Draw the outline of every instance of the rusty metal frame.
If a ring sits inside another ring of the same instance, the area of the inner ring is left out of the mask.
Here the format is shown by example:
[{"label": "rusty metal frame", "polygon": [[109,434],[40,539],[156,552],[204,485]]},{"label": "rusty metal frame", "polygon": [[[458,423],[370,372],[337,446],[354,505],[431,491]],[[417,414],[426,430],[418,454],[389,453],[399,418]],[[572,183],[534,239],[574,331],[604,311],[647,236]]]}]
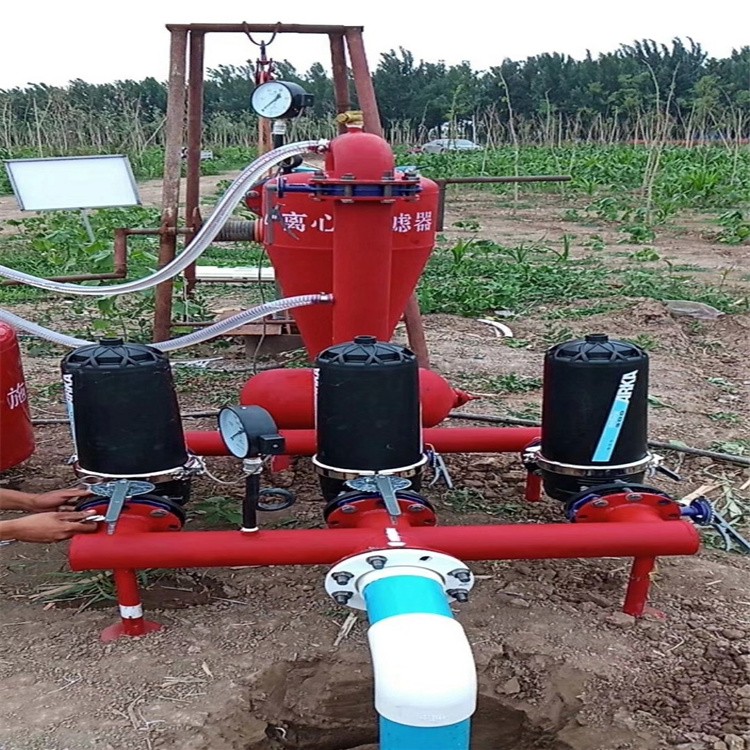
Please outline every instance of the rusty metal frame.
[{"label": "rusty metal frame", "polygon": [[[116,253],[129,234],[157,234],[160,238],[158,262],[160,268],[176,256],[178,235],[194,236],[203,221],[200,212],[200,162],[203,128],[205,38],[208,33],[326,34],[329,38],[336,111],[340,113],[351,108],[347,57],[348,53],[357,100],[364,116],[365,130],[383,136],[378,106],[366,56],[362,26],[277,24],[167,24],[171,38],[167,111],[165,133],[165,153],[161,208],[161,227],[155,230],[118,230],[116,237]],[[561,182],[571,179],[565,176],[541,176],[537,177],[498,177],[452,178],[437,180],[440,191],[438,229],[443,230],[447,184],[530,182]],[[409,344],[416,353],[421,366],[429,367],[428,350],[416,295],[411,296],[404,314]],[[157,285],[153,335],[155,342],[168,339],[174,324],[172,320],[172,280]],[[178,226],[183,141],[186,140],[186,187],[183,228]],[[194,265],[184,271],[188,292],[197,282]]]},{"label": "rusty metal frame", "polygon": [[[205,36],[209,33],[260,33],[323,34],[329,37],[336,111],[340,113],[351,108],[348,76],[347,53],[351,62],[351,70],[359,107],[363,111],[365,130],[383,136],[378,107],[364,47],[363,26],[278,24],[167,24],[171,36],[167,111],[165,133],[165,154],[161,209],[161,228],[155,231],[160,237],[159,268],[171,261],[176,256],[179,218],[179,204],[183,135],[187,142],[184,222],[187,236],[192,237],[200,226],[200,157],[203,122]],[[172,327],[172,282],[168,281],[157,286],[153,334],[155,342],[169,338]],[[429,366],[426,343],[417,301],[414,295],[406,308],[405,318],[410,344],[424,367]],[[185,275],[188,290],[196,283],[194,268],[188,268]]]}]

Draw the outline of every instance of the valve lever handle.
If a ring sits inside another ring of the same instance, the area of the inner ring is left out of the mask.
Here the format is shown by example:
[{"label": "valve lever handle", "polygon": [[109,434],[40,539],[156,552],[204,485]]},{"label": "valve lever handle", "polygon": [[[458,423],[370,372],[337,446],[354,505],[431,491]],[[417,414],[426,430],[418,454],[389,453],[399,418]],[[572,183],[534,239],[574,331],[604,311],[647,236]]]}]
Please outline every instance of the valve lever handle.
[{"label": "valve lever handle", "polygon": [[386,509],[394,523],[396,518],[401,515],[401,511],[392,482],[390,477],[382,475],[375,475],[375,484],[378,492],[382,497],[385,503]]},{"label": "valve lever handle", "polygon": [[114,534],[117,522],[122,511],[124,504],[129,492],[131,484],[129,480],[122,479],[116,481],[106,512],[104,520],[107,524],[107,534],[110,535]]},{"label": "valve lever handle", "polygon": [[441,479],[449,490],[454,488],[454,483],[443,458],[438,452],[433,449],[428,452],[428,465],[433,471],[433,478],[429,486],[433,488]]}]

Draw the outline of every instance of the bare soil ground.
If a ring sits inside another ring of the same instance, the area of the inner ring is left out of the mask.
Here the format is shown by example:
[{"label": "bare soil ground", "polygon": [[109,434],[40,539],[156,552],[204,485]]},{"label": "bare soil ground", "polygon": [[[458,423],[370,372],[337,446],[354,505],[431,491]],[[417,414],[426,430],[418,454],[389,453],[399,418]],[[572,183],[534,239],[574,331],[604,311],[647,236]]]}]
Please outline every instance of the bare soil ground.
[{"label": "bare soil ground", "polygon": [[[65,546],[16,545],[0,548],[0,745],[1,750],[64,750],[158,748],[181,750],[343,750],[373,748],[377,740],[365,622],[360,620],[347,638],[334,645],[347,613],[325,598],[322,569],[260,569],[181,571],[153,580],[145,596],[150,616],[168,627],[148,637],[101,645],[97,634],[115,618],[113,607],[50,606],[29,598],[66,568]],[[629,567],[623,560],[488,562],[473,566],[480,578],[471,601],[457,613],[474,647],[482,690],[474,726],[473,750],[649,750],[674,746],[683,750],[740,750],[750,747],[750,593],[748,557],[716,550],[709,535],[704,549],[694,558],[661,559],[651,600],[668,618],[635,620],[618,613]],[[699,446],[750,439],[750,315],[730,315],[704,323],[671,316],[660,302],[633,299],[619,312],[563,321],[576,334],[601,330],[615,336],[649,335],[653,341],[651,437]],[[434,366],[456,385],[490,394],[466,408],[474,411],[534,415],[541,391],[493,394],[492,379],[511,373],[538,378],[553,323],[541,311],[509,324],[527,346],[514,349],[481,322],[443,315],[427,316],[426,329]],[[513,456],[447,456],[458,491],[429,490],[444,524],[561,520],[561,510],[555,502],[523,504],[523,471]],[[559,240],[563,233],[581,234],[590,230],[562,222],[560,206],[549,200],[511,213],[486,193],[468,193],[450,204],[448,223],[476,215],[482,235],[498,241]],[[67,427],[39,427],[37,454],[3,481],[37,491],[71,484]],[[695,227],[661,234],[656,248],[678,262],[739,274],[750,266],[749,248],[721,248]],[[679,496],[707,483],[740,501],[748,499],[748,470],[674,454],[670,464],[685,477],[681,485],[661,485]],[[299,504],[269,524],[320,525],[322,506],[308,461],[299,460],[284,481],[294,486]],[[27,357],[25,361],[35,417],[63,414],[56,388],[58,357]],[[179,380],[184,411],[217,405],[198,374]],[[225,496],[239,504],[239,491],[201,477],[193,490],[196,498]],[[237,478],[236,465],[218,458],[209,465],[221,478]],[[219,384],[228,394],[237,393],[248,373],[235,372]],[[217,526],[196,514],[190,527]],[[213,420],[193,420],[194,428],[213,428]],[[239,345],[223,353],[238,364]],[[717,412],[736,416],[717,420]]]}]

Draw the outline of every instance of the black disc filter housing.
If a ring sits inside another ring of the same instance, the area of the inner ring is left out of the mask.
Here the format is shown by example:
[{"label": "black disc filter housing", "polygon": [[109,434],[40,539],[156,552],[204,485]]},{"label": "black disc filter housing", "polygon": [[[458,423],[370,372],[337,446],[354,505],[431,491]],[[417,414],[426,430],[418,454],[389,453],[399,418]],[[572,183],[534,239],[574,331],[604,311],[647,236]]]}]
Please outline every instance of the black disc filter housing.
[{"label": "black disc filter housing", "polygon": [[112,338],[75,349],[64,358],[61,366],[64,390],[79,464],[82,471],[114,477],[156,475],[174,470],[186,464],[188,456],[170,364],[166,355],[150,346],[125,342]]},{"label": "black disc filter housing", "polygon": [[400,345],[380,342],[374,336],[357,336],[353,342],[334,346],[323,351],[316,360],[316,399],[317,465],[332,467],[342,472],[384,471],[419,465],[423,460],[418,363],[414,353]]},{"label": "black disc filter housing", "polygon": [[646,352],[636,345],[625,341],[614,340],[603,334],[593,334],[552,347],[545,356],[540,460],[545,490],[549,496],[564,500],[590,485],[613,481],[636,482],[642,480],[648,460],[647,425],[649,360]]}]

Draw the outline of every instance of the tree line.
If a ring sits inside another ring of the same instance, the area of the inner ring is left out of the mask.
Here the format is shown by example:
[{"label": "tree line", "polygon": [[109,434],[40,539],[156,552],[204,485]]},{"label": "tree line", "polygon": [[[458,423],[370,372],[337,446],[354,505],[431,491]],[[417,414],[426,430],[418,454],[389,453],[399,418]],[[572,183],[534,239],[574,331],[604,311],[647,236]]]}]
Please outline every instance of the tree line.
[{"label": "tree line", "polygon": [[[638,141],[659,138],[692,141],[733,141],[750,136],[750,45],[734,51],[726,58],[709,57],[698,42],[675,39],[668,45],[644,39],[600,55],[576,59],[560,53],[545,53],[519,61],[506,59],[485,71],[474,70],[469,62],[453,65],[415,59],[412,53],[402,48],[382,54],[372,75],[383,120],[391,140],[410,145],[441,134],[468,137],[491,144],[514,142],[548,144],[580,140],[604,142]],[[149,77],[141,81],[123,81],[94,85],[78,79],[61,88],[38,83],[0,91],[0,151],[15,153],[26,151],[43,154],[111,150],[137,152],[162,144],[167,95],[165,83]],[[253,146],[256,130],[249,104],[253,78],[252,65],[223,65],[208,71],[205,89],[205,147]],[[303,73],[287,60],[278,64],[279,77],[302,84],[316,99],[311,112],[294,125],[300,137],[329,134],[334,108],[332,80],[323,65],[316,63]]]}]

